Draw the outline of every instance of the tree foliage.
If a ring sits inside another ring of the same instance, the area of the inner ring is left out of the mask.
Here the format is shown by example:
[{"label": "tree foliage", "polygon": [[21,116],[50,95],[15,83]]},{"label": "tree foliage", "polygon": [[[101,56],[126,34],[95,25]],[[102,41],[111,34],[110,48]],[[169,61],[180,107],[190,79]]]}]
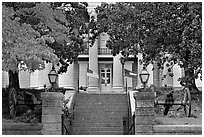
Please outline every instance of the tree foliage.
[{"label": "tree foliage", "polygon": [[97,15],[97,29],[101,32],[105,32],[109,34],[110,38],[106,46],[113,50],[113,55],[117,55],[120,51],[126,58],[131,54],[136,55],[140,52],[143,53],[143,61],[146,65],[154,62],[152,61],[157,61],[161,69],[166,61],[169,67],[175,64],[179,64],[181,68],[184,68],[185,73],[185,77],[180,79],[182,85],[186,85],[195,86],[195,78],[198,78],[199,75],[202,76],[201,72],[202,68],[202,31],[201,27],[202,21],[202,3],[190,2],[137,2],[133,3],[123,2],[112,4],[104,3],[96,8]]},{"label": "tree foliage", "polygon": [[3,5],[2,8],[2,62],[2,66],[3,70],[7,71],[10,70],[14,71],[18,71],[18,67],[21,62],[26,64],[27,68],[32,71],[39,69],[44,67],[44,60],[50,61],[56,59],[56,57],[53,53],[53,50],[48,47],[45,43],[46,40],[42,37],[41,37],[40,33],[34,30],[29,24],[23,23],[22,24],[19,22],[19,18],[14,18],[15,14],[15,11],[11,8],[9,8]]},{"label": "tree foliage", "polygon": [[48,3],[30,2],[12,2],[8,3],[2,3],[3,11],[2,27],[3,37],[3,70],[11,70],[18,71],[18,63],[24,63],[28,70],[33,71],[37,69],[43,69],[46,61],[50,62],[54,61],[55,63],[59,61],[60,68],[59,73],[68,71],[67,70],[68,65],[76,59],[78,55],[85,47],[83,39],[82,34],[86,33],[85,23],[88,17],[87,8],[88,4],[84,2],[69,2],[65,3],[55,2]]}]

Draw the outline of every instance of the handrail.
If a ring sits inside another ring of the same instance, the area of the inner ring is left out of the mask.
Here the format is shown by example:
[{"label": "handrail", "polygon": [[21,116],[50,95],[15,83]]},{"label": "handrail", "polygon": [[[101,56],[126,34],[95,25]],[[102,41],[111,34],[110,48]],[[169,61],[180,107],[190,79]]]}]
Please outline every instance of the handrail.
[{"label": "handrail", "polygon": [[[65,127],[64,121],[65,117],[64,119],[65,115],[63,113],[61,119],[62,117],[62,135],[64,135],[64,128],[65,130],[65,135],[71,135],[71,134],[66,126]],[[71,124],[67,125],[70,126],[71,126]]]},{"label": "handrail", "polygon": [[74,113],[75,99],[76,95],[78,92],[79,91],[69,92],[71,91],[67,92],[70,94],[67,95],[68,103],[67,101],[65,105],[68,107],[68,111],[66,113],[62,114],[62,135],[66,134],[67,135],[71,135],[72,133],[73,127],[72,123],[74,118]]},{"label": "handrail", "polygon": [[128,134],[134,135],[135,133],[135,129],[134,131],[135,127],[135,115],[134,113],[132,117],[132,113],[131,110],[132,112],[131,107],[130,96],[128,91],[127,82],[127,77],[126,79],[126,85],[125,87],[126,95],[128,103],[128,116],[122,120],[124,120],[124,125],[123,123],[124,129],[124,134],[126,135],[130,135]]}]

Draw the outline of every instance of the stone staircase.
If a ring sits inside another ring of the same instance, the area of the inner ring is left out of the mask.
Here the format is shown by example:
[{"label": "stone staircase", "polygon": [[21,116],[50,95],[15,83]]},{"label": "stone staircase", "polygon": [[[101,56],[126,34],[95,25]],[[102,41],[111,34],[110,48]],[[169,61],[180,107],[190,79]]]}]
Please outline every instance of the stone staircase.
[{"label": "stone staircase", "polygon": [[127,109],[128,111],[126,95],[124,94],[94,94],[82,93],[78,93],[76,97],[76,101],[74,114],[73,129],[73,134],[76,135],[122,135],[123,133],[123,117],[127,116]]}]

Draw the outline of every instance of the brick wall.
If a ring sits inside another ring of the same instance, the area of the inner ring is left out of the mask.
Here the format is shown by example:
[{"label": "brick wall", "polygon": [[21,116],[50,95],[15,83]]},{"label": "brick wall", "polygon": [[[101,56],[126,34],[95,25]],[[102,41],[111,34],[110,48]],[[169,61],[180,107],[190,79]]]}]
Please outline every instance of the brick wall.
[{"label": "brick wall", "polygon": [[140,92],[136,92],[134,93],[134,97],[136,101],[135,102],[135,134],[137,134],[141,135],[146,134],[150,135],[153,134],[153,130],[154,118],[155,118],[154,113],[154,98],[155,100],[154,92],[150,92],[150,89],[144,89]]},{"label": "brick wall", "polygon": [[42,134],[47,135],[61,135],[62,133],[62,121],[61,116],[62,116],[63,98],[63,94],[58,92],[42,92],[41,96],[42,100],[42,126],[43,124]]}]

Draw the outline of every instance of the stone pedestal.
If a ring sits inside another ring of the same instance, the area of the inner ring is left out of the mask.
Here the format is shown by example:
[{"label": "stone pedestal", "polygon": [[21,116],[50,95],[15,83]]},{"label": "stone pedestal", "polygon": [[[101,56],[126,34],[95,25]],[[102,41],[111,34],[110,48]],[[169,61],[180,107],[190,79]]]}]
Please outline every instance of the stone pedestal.
[{"label": "stone pedestal", "polygon": [[43,92],[41,93],[42,103],[42,126],[43,124],[42,134],[47,135],[61,135],[62,129],[62,121],[61,116],[62,116],[63,98],[63,94],[58,92]]},{"label": "stone pedestal", "polygon": [[136,109],[135,107],[135,134],[143,135],[144,134],[149,135],[153,134],[153,126],[155,117],[154,114],[154,101],[155,97],[153,92],[150,91],[150,89],[146,89],[142,91],[144,92],[136,92],[134,93],[135,105]]}]

